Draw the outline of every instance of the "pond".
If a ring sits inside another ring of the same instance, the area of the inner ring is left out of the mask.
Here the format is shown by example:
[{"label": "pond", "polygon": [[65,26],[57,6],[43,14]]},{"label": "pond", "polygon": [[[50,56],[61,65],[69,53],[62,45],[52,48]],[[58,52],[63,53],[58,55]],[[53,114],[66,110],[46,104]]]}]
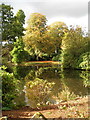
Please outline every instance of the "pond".
[{"label": "pond", "polygon": [[90,81],[86,78],[88,78],[88,74],[86,71],[74,70],[61,70],[60,66],[58,65],[49,65],[51,66],[45,65],[33,65],[29,66],[14,66],[13,69],[14,76],[19,80],[20,80],[19,89],[19,97],[15,99],[15,104],[20,105],[24,105],[29,106],[34,108],[35,107],[52,104],[57,104],[63,101],[66,101],[74,99],[78,97],[82,97],[88,95],[89,86]]}]

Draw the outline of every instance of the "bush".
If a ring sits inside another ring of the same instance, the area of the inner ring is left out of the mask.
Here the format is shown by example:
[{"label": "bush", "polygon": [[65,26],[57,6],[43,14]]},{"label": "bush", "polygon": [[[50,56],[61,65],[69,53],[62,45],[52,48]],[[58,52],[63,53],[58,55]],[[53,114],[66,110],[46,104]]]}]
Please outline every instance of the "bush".
[{"label": "bush", "polygon": [[18,85],[19,81],[15,79],[13,73],[9,73],[4,70],[2,70],[0,71],[0,75],[2,78],[2,103],[3,107],[6,107],[11,108],[15,106],[14,103],[14,98],[18,96]]},{"label": "bush", "polygon": [[13,58],[12,57],[12,62],[16,63],[20,63],[24,61],[28,61],[30,58],[29,53],[28,52],[24,50],[24,44],[21,37],[20,39],[19,37],[19,40],[18,38],[16,42],[14,42],[14,47],[12,51],[11,50],[11,54]]}]

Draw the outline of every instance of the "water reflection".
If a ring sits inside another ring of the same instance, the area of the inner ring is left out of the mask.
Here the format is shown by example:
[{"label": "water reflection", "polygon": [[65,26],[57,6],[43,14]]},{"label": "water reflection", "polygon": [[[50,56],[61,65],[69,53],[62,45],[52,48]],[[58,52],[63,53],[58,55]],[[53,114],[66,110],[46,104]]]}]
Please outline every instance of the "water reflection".
[{"label": "water reflection", "polygon": [[46,80],[41,79],[37,78],[35,80],[27,82],[26,85],[25,94],[26,92],[26,98],[27,96],[29,106],[34,107],[43,106],[41,105],[46,105],[49,99],[52,97],[53,93],[53,87],[55,83],[53,82],[49,82]]},{"label": "water reflection", "polygon": [[[63,100],[64,101],[68,100],[73,99],[79,96],[84,96],[88,94],[88,89],[90,84],[89,84],[90,82],[87,77],[87,73],[83,73],[83,71],[69,70],[61,71],[60,67],[56,66],[30,66],[26,67],[22,66],[16,66],[18,67],[14,67],[13,71],[16,78],[18,78],[21,82],[21,86],[20,84],[21,90],[21,95],[18,101],[20,101],[20,100],[24,102],[26,101],[26,105],[30,105],[32,107],[36,107],[38,105],[52,104],[56,104]],[[50,83],[54,83],[53,86],[53,90],[52,88],[51,92],[49,87],[47,87],[47,91],[50,91],[50,92],[51,93],[46,95],[47,92],[44,95],[44,90],[43,92],[45,85],[41,91],[40,90],[41,85],[39,82],[38,87],[34,87],[32,90],[30,87],[31,86],[30,83],[36,84],[36,83],[35,79],[37,78],[43,81],[42,84],[42,86],[46,79],[48,85]],[[26,85],[26,89],[23,88],[25,88]],[[24,90],[24,93],[23,91]],[[45,97],[46,96],[48,97]],[[44,98],[46,99],[43,99]]]},{"label": "water reflection", "polygon": [[78,95],[82,96],[87,94],[88,90],[84,85],[83,83],[83,79],[80,77],[81,71],[71,70],[72,71],[68,70],[67,71],[63,71],[62,74],[63,75],[62,80],[63,84],[64,84],[68,87],[70,92],[74,92],[77,96]]}]

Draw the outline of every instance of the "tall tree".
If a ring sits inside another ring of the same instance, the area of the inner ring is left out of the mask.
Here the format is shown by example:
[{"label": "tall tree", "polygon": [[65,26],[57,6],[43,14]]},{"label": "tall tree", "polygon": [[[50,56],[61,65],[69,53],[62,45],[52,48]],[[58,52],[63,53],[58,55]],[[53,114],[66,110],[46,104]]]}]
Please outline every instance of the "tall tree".
[{"label": "tall tree", "polygon": [[42,42],[44,42],[44,39],[43,38],[46,31],[46,22],[47,20],[45,16],[39,13],[32,13],[29,20],[28,21],[28,25],[26,29],[26,33],[24,37],[24,41],[27,47],[28,48],[33,47],[31,48],[35,49],[36,54],[39,55],[40,54],[40,50],[42,45]]},{"label": "tall tree", "polygon": [[67,28],[66,24],[62,22],[55,22],[53,23],[49,26],[48,33],[50,37],[51,41],[53,43],[53,47],[56,54],[60,48],[62,41],[63,38],[68,29]]},{"label": "tall tree", "polygon": [[46,17],[43,15],[39,13],[32,13],[30,17],[30,18],[27,23],[28,23],[28,25],[26,29],[26,35],[24,36],[24,40],[27,45],[31,45],[33,48],[37,48],[39,43],[40,43],[41,39],[41,38],[45,32],[46,28]]},{"label": "tall tree", "polygon": [[0,7],[3,9],[0,9],[0,11],[2,14],[2,40],[5,41],[9,41],[13,39],[13,35],[11,34],[13,34],[12,29],[13,25],[12,27],[13,19],[13,10],[12,12],[13,8],[9,5],[1,4]]},{"label": "tall tree", "polygon": [[25,24],[25,15],[23,11],[24,10],[18,10],[18,11],[14,17],[13,29],[15,34],[15,37],[19,37],[18,38],[24,35],[24,33],[22,33],[26,30],[25,29],[23,25]]},{"label": "tall tree", "polygon": [[7,5],[4,4],[0,5],[0,7],[3,9],[0,9],[0,11],[2,14],[2,27],[1,25],[2,29],[2,41],[9,41],[7,42],[12,41],[16,41],[16,37],[19,37],[25,34],[23,34],[24,29],[23,25],[25,24],[25,15],[23,11],[21,10],[18,11],[16,15],[17,16],[14,16],[13,9],[10,5]]},{"label": "tall tree", "polygon": [[69,31],[66,33],[64,38],[62,42],[62,62],[63,68],[78,68],[79,63],[78,62],[80,55],[85,52],[87,48],[85,47],[87,47],[87,43],[88,43],[87,39],[83,37],[83,32],[81,28],[79,27],[73,28],[75,27],[71,27]]}]

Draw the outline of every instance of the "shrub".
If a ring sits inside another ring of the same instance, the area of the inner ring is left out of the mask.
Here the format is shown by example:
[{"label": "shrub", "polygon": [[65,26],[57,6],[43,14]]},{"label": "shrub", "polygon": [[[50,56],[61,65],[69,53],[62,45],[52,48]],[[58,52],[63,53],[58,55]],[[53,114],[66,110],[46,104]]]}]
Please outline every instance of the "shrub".
[{"label": "shrub", "polygon": [[29,57],[29,53],[28,52],[24,50],[24,44],[21,37],[20,39],[19,37],[19,40],[18,38],[16,42],[14,42],[14,47],[12,51],[11,50],[11,54],[13,58],[12,57],[12,62],[16,63],[20,63],[24,61],[28,61],[30,56]]}]

